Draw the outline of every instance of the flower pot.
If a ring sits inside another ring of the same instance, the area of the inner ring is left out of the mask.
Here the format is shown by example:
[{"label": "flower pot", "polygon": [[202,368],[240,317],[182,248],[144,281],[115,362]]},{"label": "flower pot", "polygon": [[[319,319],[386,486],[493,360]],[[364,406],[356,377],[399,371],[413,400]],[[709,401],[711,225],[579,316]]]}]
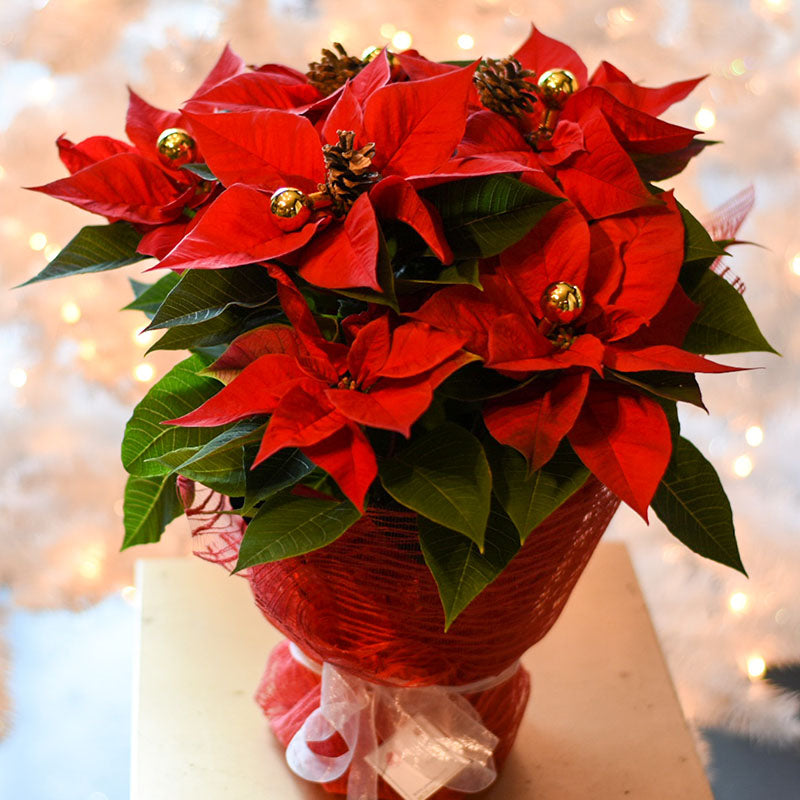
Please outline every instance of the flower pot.
[{"label": "flower pot", "polygon": [[[373,508],[333,544],[305,555],[244,569],[260,611],[289,639],[272,653],[256,697],[280,742],[288,747],[306,721],[321,705],[322,664],[334,670],[357,695],[366,688],[370,696],[371,736],[379,742],[389,736],[398,719],[385,724],[386,709],[398,704],[396,687],[442,687],[457,704],[468,702],[471,714],[494,736],[493,763],[486,764],[476,786],[502,764],[510,751],[530,693],[530,676],[517,665],[521,655],[551,629],[620,502],[593,477],[531,533],[522,548],[504,571],[459,616],[446,633],[438,589],[423,559],[417,536],[416,515],[408,512]],[[187,509],[199,556],[233,569],[246,524],[240,517],[218,512],[230,510],[226,499],[200,487]],[[311,748],[324,764],[340,759],[355,745],[338,731]],[[348,773],[331,780],[320,780],[331,792],[348,793]],[[377,795],[388,800],[399,796],[382,780]],[[436,799],[462,796],[459,792],[445,787],[435,794]],[[461,788],[458,779],[444,785]],[[188,482],[181,487],[188,500]],[[374,693],[385,699],[372,702]]]}]

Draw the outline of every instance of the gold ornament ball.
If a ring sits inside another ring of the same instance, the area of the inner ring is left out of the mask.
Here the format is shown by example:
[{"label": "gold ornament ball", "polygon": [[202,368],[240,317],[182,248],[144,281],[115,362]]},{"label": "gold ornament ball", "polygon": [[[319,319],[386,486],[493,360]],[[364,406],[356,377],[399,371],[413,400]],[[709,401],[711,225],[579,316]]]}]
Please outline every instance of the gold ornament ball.
[{"label": "gold ornament ball", "polygon": [[564,69],[551,69],[542,74],[538,81],[538,85],[541,92],[543,102],[547,107],[559,110],[563,108],[569,97],[579,89],[578,82],[572,73]]},{"label": "gold ornament ball", "polygon": [[566,325],[572,322],[582,313],[584,304],[583,298],[580,288],[574,285],[563,281],[550,284],[543,293],[540,304],[544,318],[550,322],[559,325]]},{"label": "gold ornament ball", "polygon": [[157,149],[162,162],[168,166],[176,168],[195,161],[197,152],[195,139],[186,131],[180,128],[169,128],[162,131],[157,140]]},{"label": "gold ornament ball", "polygon": [[281,187],[272,194],[270,208],[273,220],[280,229],[288,232],[298,230],[309,220],[312,211],[311,202],[304,192],[294,187]]}]

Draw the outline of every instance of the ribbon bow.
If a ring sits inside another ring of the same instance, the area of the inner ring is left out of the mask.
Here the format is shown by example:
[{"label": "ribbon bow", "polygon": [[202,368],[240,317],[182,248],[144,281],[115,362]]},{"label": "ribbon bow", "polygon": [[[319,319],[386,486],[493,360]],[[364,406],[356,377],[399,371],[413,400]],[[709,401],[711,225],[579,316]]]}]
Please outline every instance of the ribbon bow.
[{"label": "ribbon bow", "polygon": [[[424,800],[444,786],[465,793],[479,792],[493,783],[497,775],[493,757],[498,738],[483,726],[479,714],[462,695],[484,691],[509,680],[520,666],[516,663],[499,675],[462,686],[395,687],[371,683],[339,669],[328,663],[317,664],[291,643],[290,650],[298,662],[321,675],[320,706],[309,715],[287,746],[286,759],[293,772],[311,782],[326,783],[339,779],[349,768],[347,800],[378,800],[378,776],[383,777],[405,800]],[[320,755],[310,746],[328,741],[338,733],[347,748],[344,754],[337,756]]]}]

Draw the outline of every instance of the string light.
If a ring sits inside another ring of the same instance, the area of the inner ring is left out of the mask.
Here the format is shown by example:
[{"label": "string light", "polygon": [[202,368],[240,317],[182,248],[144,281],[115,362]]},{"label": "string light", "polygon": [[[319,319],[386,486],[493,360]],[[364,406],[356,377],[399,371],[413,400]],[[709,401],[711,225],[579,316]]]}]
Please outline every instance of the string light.
[{"label": "string light", "polygon": [[144,383],[151,381],[155,375],[155,370],[152,365],[145,363],[140,363],[134,368],[133,373],[136,380]]},{"label": "string light", "polygon": [[44,255],[48,262],[51,261],[61,252],[61,248],[57,245],[53,244],[47,244],[44,249]]},{"label": "string light", "polygon": [[5,168],[1,165],[0,166],[0,181],[4,179],[6,174],[6,172]]},{"label": "string light", "polygon": [[474,38],[470,35],[466,33],[463,33],[457,37],[457,43],[458,47],[464,50],[471,50],[474,46]]},{"label": "string light", "polygon": [[104,554],[104,548],[100,544],[95,544],[90,546],[84,551],[82,560],[78,567],[79,574],[88,580],[93,580],[99,577],[102,571],[102,562]]},{"label": "string light", "polygon": [[120,592],[121,596],[124,601],[130,605],[134,605],[136,603],[137,595],[137,589],[134,585],[129,585],[124,587]]},{"label": "string light", "polygon": [[763,442],[764,436],[763,429],[759,426],[755,425],[748,428],[745,433],[746,443],[752,447],[759,447]]},{"label": "string light", "polygon": [[42,251],[46,247],[48,242],[47,237],[43,232],[34,232],[29,238],[28,242],[31,249],[35,251]]},{"label": "string light", "polygon": [[95,341],[91,339],[86,339],[79,342],[78,354],[81,359],[88,361],[94,359],[97,353],[97,347]]},{"label": "string light", "polygon": [[61,305],[60,315],[63,321],[69,324],[76,324],[81,318],[81,311],[78,305],[72,301],[68,301]]},{"label": "string light", "polygon": [[611,25],[624,25],[629,24],[635,21],[635,15],[628,7],[621,6],[609,10],[607,16]]},{"label": "string light", "polygon": [[381,36],[386,39],[390,39],[394,36],[397,31],[396,26],[391,23],[384,23],[380,26],[379,31]]},{"label": "string light", "polygon": [[800,252],[796,252],[790,260],[790,268],[792,272],[796,275],[800,275]]},{"label": "string light", "polygon": [[748,596],[742,592],[736,592],[730,596],[729,601],[730,610],[736,613],[740,613],[744,612],[748,604]]},{"label": "string light", "polygon": [[763,11],[781,14],[786,13],[789,9],[791,5],[790,0],[754,0],[754,10],[759,11]]},{"label": "string light", "polygon": [[28,98],[31,103],[38,105],[46,105],[54,98],[56,89],[54,81],[48,77],[43,77],[37,79],[30,84],[28,88]]},{"label": "string light", "polygon": [[714,111],[710,107],[702,106],[695,115],[694,122],[697,128],[703,131],[708,131],[716,124],[716,116]]},{"label": "string light", "polygon": [[132,332],[131,338],[134,343],[143,347],[148,347],[155,339],[157,335],[155,331],[146,331],[136,327]]},{"label": "string light", "polygon": [[393,36],[391,41],[394,48],[401,51],[406,50],[410,48],[413,40],[411,35],[408,31],[402,30],[398,30]]},{"label": "string light", "polygon": [[22,388],[26,383],[28,378],[27,373],[22,367],[14,367],[9,371],[8,380],[12,387],[17,388]]},{"label": "string light", "polygon": [[751,458],[747,455],[741,455],[733,462],[733,471],[737,477],[745,478],[749,476],[753,469],[753,464]]},{"label": "string light", "polygon": [[766,664],[763,658],[758,655],[753,655],[747,659],[747,672],[750,678],[756,680],[763,678],[766,671]]},{"label": "string light", "polygon": [[737,58],[732,61],[729,67],[730,73],[735,76],[739,76],[743,75],[746,71],[746,65],[743,59]]}]

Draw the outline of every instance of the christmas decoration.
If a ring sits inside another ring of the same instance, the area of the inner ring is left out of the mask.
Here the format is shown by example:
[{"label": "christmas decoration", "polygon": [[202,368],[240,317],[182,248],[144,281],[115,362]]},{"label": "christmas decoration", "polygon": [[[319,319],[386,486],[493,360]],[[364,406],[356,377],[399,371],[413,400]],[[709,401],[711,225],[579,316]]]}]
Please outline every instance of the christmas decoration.
[{"label": "christmas decoration", "polygon": [[157,149],[163,161],[167,166],[180,167],[192,162],[196,156],[196,146],[194,140],[187,131],[179,128],[168,128],[159,135],[156,144]]},{"label": "christmas decoration", "polygon": [[[155,519],[140,516],[143,496],[156,503],[161,520],[178,512],[170,495],[176,472],[243,500],[250,538],[269,517],[269,497],[262,484],[253,495],[239,476],[213,477],[230,441],[256,472],[284,447],[295,447],[334,482],[298,479],[322,492],[344,522],[363,508],[377,470],[372,452],[405,463],[395,452],[398,433],[416,439],[446,418],[488,451],[503,444],[501,463],[520,452],[536,471],[563,457],[589,470],[643,516],[650,503],[664,520],[681,529],[670,500],[688,473],[719,492],[707,464],[676,433],[674,401],[702,402],[689,373],[727,369],[695,354],[734,351],[733,333],[744,331],[751,349],[769,349],[739,301],[733,301],[708,264],[723,252],[683,208],[645,183],[669,172],[694,132],[651,125],[644,137],[633,134],[650,100],[627,106],[599,79],[583,82],[554,118],[547,107],[516,126],[473,103],[472,67],[447,68],[411,53],[397,57],[404,74],[390,72],[386,57],[376,58],[343,88],[332,107],[309,103],[264,110],[257,98],[242,104],[238,69],[207,90],[224,114],[209,113],[200,94],[183,112],[214,189],[207,206],[162,192],[145,198],[107,197],[111,165],[39,189],[114,219],[109,239],[119,248],[123,235],[141,234],[139,256],[159,247],[163,266],[186,272],[149,292],[167,294],[153,315],[151,330],[167,329],[162,347],[190,347],[195,355],[155,387],[128,427],[128,544],[159,536]],[[293,179],[309,197],[320,183],[328,188],[336,170],[348,180],[338,185],[332,213],[314,213],[290,230],[253,227],[277,187]],[[472,540],[470,560],[481,558],[489,509],[474,509],[465,523],[404,492],[388,468],[376,488],[434,523]],[[729,521],[715,517],[684,536],[697,551],[739,567]],[[689,300],[703,298],[700,315],[717,294],[736,306],[723,345],[704,337]],[[573,320],[544,311],[539,301],[553,281],[582,288],[586,308]],[[152,410],[165,400],[184,426],[169,450],[156,439],[136,453],[156,419]],[[293,162],[281,161],[280,145],[247,163],[248,125],[257,121],[279,142],[299,143]],[[86,229],[39,278],[80,271],[73,254],[103,235]],[[204,288],[229,299],[219,314],[195,305]],[[570,329],[570,347],[555,347],[541,321]],[[422,115],[401,126],[402,110],[422,103],[434,118],[429,131]],[[471,434],[460,409],[473,411],[494,439]],[[525,136],[539,125],[552,130],[551,142],[530,147]],[[510,417],[544,423],[533,439]],[[482,502],[494,496],[514,523],[496,488],[475,487]],[[613,159],[615,192],[598,190],[610,181],[600,161]],[[638,453],[633,434],[652,433],[650,451]],[[142,162],[129,160],[130,174],[154,175]],[[533,56],[544,39],[536,32],[524,51]],[[185,180],[195,198],[200,176],[188,171]],[[329,161],[327,148],[338,147],[348,163]],[[211,378],[196,378],[201,369],[226,385],[213,393]],[[242,425],[271,415],[267,430]],[[574,55],[564,50],[560,64],[574,68]],[[118,267],[108,255],[94,270]],[[252,287],[270,300],[253,305]],[[511,468],[491,464],[494,480]],[[321,134],[308,121],[322,112]],[[468,393],[469,383],[483,387],[483,396]],[[605,438],[587,435],[598,422]],[[129,248],[121,262],[138,259]],[[89,155],[84,142],[72,152]]]}]

